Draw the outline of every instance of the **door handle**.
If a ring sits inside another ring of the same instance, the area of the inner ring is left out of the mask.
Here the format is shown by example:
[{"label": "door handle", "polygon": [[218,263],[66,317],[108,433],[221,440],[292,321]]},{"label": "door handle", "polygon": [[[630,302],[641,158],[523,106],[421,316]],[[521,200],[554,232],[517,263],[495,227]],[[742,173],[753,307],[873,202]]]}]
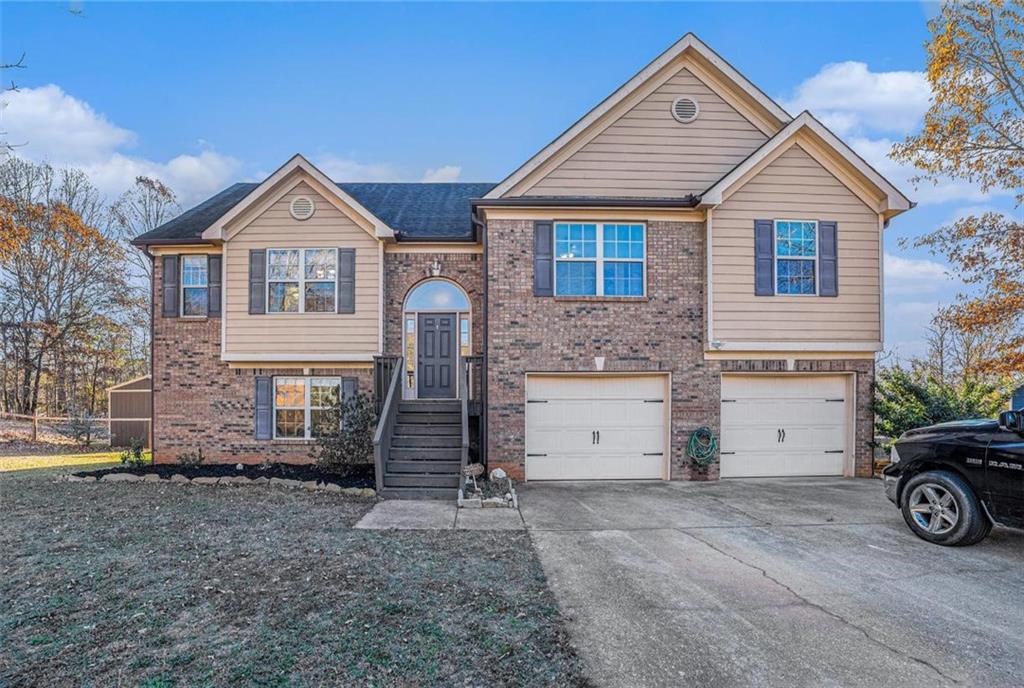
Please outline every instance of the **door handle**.
[{"label": "door handle", "polygon": [[592,431],[592,445],[596,444],[596,431]]},{"label": "door handle", "polygon": [[597,444],[600,444],[600,431],[598,431],[596,432],[597,438]]},{"label": "door handle", "polygon": [[782,429],[781,430],[781,439],[784,444],[786,437],[786,432],[784,428]]},{"label": "door handle", "polygon": [[781,428],[777,428],[777,443],[780,443],[782,440],[782,432]]}]

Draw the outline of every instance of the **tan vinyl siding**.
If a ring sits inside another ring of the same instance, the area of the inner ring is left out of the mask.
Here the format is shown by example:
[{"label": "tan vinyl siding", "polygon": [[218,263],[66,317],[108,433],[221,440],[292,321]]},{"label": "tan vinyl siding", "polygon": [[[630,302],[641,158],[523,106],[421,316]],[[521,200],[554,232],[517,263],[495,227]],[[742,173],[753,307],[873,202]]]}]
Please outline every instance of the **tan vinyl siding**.
[{"label": "tan vinyl siding", "polygon": [[[380,267],[378,241],[305,183],[301,183],[252,220],[228,241],[226,250],[225,285],[226,302],[225,319],[225,354],[296,355],[369,355],[378,352]],[[330,314],[318,313],[249,315],[248,310],[248,258],[250,249],[270,248],[352,248],[356,249],[355,314]],[[316,205],[315,216],[303,222],[291,218],[289,207],[291,200],[299,195],[312,196]]]},{"label": "tan vinyl siding", "polygon": [[[766,140],[766,136],[748,120],[687,69],[683,68],[527,190],[523,195],[566,196],[679,197],[702,192],[738,164]],[[672,118],[669,106],[679,96],[696,97],[701,112],[693,123],[683,124]]]},{"label": "tan vinyl siding", "polygon": [[[801,147],[793,145],[712,212],[713,338],[723,342],[853,342],[872,343],[880,341],[880,232],[878,216]],[[834,220],[838,226],[838,297],[784,296],[754,296],[754,223],[755,219]]]}]

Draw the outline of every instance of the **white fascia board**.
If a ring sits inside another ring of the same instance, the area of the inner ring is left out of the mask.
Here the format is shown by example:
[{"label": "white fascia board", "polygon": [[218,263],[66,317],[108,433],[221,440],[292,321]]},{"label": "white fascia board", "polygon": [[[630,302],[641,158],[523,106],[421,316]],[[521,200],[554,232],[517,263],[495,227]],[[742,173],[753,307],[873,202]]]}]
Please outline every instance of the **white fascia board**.
[{"label": "white fascia board", "polygon": [[716,342],[706,351],[713,352],[731,351],[754,352],[778,351],[797,352],[803,351],[814,352],[875,352],[882,351],[882,342],[753,342],[741,341],[739,342]]},{"label": "white fascia board", "polygon": [[269,363],[278,362],[372,362],[375,354],[236,354],[226,353],[221,356],[222,361],[249,362],[265,362]]},{"label": "white fascia board", "polygon": [[202,238],[207,240],[224,241],[224,227],[237,217],[275,185],[296,170],[301,170],[317,181],[340,202],[350,207],[374,227],[374,236],[379,239],[394,239],[394,231],[300,154],[296,154],[233,207],[216,221],[202,233]]},{"label": "white fascia board", "polygon": [[546,162],[579,134],[645,83],[664,67],[687,50],[692,50],[710,63],[756,102],[763,107],[782,123],[789,122],[792,118],[786,111],[692,33],[687,33],[614,92],[596,106],[553,141],[485,195],[483,199],[495,199],[500,198],[523,179]]}]

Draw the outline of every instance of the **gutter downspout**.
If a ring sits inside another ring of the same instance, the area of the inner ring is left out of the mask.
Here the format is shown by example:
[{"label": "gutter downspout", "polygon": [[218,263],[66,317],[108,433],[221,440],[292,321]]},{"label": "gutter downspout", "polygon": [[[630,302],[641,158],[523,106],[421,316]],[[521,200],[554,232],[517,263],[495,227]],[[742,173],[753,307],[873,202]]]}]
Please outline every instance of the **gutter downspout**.
[{"label": "gutter downspout", "polygon": [[478,459],[480,463],[487,467],[488,427],[488,407],[489,403],[488,390],[489,360],[488,352],[489,332],[489,283],[487,229],[486,223],[480,219],[474,207],[471,211],[471,219],[474,226],[478,230],[483,249],[482,268],[482,292],[483,340],[481,349],[483,360],[483,368],[481,376],[481,398],[480,402],[481,414],[478,420],[480,446]]},{"label": "gutter downspout", "polygon": [[155,256],[150,251],[148,245],[138,246],[150,260],[151,264],[150,314],[150,360],[149,364],[150,370],[150,407],[149,438],[151,461],[155,464],[155,391],[156,377],[154,373],[155,369]]}]

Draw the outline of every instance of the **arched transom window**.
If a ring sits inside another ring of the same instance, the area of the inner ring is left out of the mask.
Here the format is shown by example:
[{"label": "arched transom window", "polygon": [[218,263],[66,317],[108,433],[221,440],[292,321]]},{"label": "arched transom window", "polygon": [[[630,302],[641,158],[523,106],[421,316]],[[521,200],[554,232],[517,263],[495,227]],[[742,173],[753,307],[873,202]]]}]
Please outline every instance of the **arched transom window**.
[{"label": "arched transom window", "polygon": [[454,312],[467,311],[471,308],[466,294],[456,285],[446,280],[437,279],[424,282],[413,289],[408,296],[405,307],[407,311],[443,311]]}]

